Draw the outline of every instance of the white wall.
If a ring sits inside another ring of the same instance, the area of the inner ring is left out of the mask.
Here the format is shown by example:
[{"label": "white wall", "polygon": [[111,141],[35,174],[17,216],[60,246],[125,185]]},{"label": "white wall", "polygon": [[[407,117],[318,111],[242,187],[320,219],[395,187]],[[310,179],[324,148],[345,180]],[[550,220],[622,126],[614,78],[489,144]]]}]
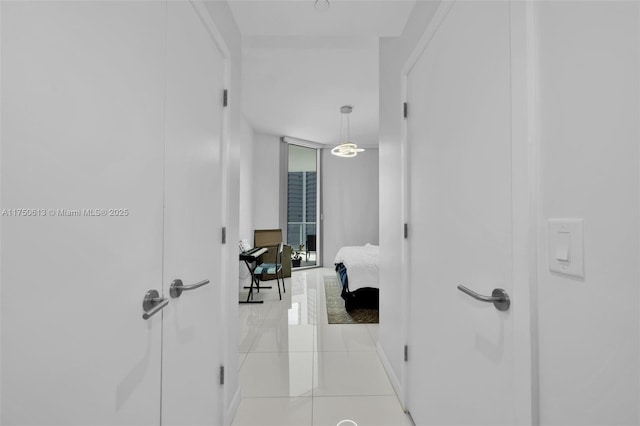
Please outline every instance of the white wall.
[{"label": "white wall", "polygon": [[[639,360],[639,246],[639,126],[639,15],[638,2],[541,2],[536,7],[538,66],[538,101],[540,165],[539,277],[538,291],[539,299],[540,424],[639,424],[638,364]],[[550,273],[547,267],[547,219],[568,217],[584,218],[585,254],[585,279],[574,279]]]},{"label": "white wall", "polygon": [[[253,169],[252,181],[253,185],[252,193],[253,199],[253,228],[258,229],[275,229],[280,228],[280,177],[281,173],[280,146],[280,136],[271,135],[255,132],[253,142],[253,155],[252,159]],[[253,243],[253,233],[251,233],[250,242]]]},{"label": "white wall", "polygon": [[363,245],[367,243],[378,244],[379,240],[378,189],[379,184],[378,161],[378,149],[368,149],[353,158],[340,158],[333,155],[325,148],[322,152],[322,187],[323,235],[321,240],[324,266],[331,267],[338,249],[343,246]]},{"label": "white wall", "polygon": [[229,95],[228,137],[229,143],[228,150],[224,153],[226,162],[226,180],[225,189],[227,196],[226,216],[227,240],[223,256],[225,272],[227,279],[224,296],[225,302],[225,311],[222,316],[226,322],[225,327],[226,333],[223,346],[224,350],[223,356],[226,374],[225,378],[224,395],[225,424],[230,424],[240,401],[240,396],[237,373],[237,343],[239,315],[238,310],[238,295],[236,281],[238,262],[239,219],[240,197],[239,189],[240,185],[240,163],[246,128],[243,127],[241,80],[241,35],[227,2],[223,1],[212,1],[205,4],[227,45],[230,56],[230,68],[228,85]]},{"label": "white wall", "polygon": [[239,146],[241,156],[240,157],[239,200],[239,239],[247,239],[251,242],[253,238],[253,195],[252,191],[253,185],[253,149],[253,130],[243,118],[242,123],[241,136]]},{"label": "white wall", "polygon": [[403,265],[402,249],[403,243],[403,223],[402,190],[403,170],[401,152],[402,128],[402,115],[401,70],[432,17],[439,2],[417,2],[402,36],[397,38],[384,38],[380,39],[379,68],[380,89],[379,94],[380,119],[379,154],[379,182],[380,284],[380,323],[379,346],[381,355],[387,364],[387,368],[397,392],[402,396],[402,372],[404,339],[402,331],[403,302],[404,290],[398,291],[398,284],[401,280]]},{"label": "white wall", "polygon": [[[253,130],[244,118],[242,121],[242,131],[240,143],[240,166],[239,189],[239,233],[238,240],[247,239],[252,245],[253,241],[253,180]],[[238,261],[239,284],[239,289],[249,285],[251,276],[244,262]]]}]

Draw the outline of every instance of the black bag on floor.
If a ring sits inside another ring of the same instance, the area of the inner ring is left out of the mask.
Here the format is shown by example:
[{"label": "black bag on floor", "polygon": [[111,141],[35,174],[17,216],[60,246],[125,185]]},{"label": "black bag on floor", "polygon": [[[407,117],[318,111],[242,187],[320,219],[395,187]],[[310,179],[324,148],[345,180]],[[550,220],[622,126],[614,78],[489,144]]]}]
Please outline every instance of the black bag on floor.
[{"label": "black bag on floor", "polygon": [[362,287],[352,292],[347,292],[342,296],[345,300],[345,307],[348,312],[354,309],[379,309],[379,288]]}]

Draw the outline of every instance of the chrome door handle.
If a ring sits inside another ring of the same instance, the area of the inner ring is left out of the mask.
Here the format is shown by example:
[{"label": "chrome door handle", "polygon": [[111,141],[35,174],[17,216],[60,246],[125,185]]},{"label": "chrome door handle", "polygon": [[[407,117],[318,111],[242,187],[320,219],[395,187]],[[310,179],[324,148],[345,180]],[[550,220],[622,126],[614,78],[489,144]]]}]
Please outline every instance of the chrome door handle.
[{"label": "chrome door handle", "polygon": [[508,295],[505,290],[501,289],[494,289],[491,296],[487,296],[481,295],[470,289],[462,285],[458,285],[457,288],[461,291],[477,300],[485,302],[493,303],[495,308],[501,311],[507,311],[510,307],[510,299]]},{"label": "chrome door handle", "polygon": [[157,290],[149,290],[146,294],[143,300],[143,306],[144,313],[141,317],[146,320],[167,306],[169,302],[169,298],[160,298]]},{"label": "chrome door handle", "polygon": [[204,280],[192,285],[184,286],[181,279],[175,279],[172,283],[170,287],[170,294],[172,298],[176,298],[180,297],[183,291],[188,291],[196,289],[207,284],[209,284],[210,280]]}]

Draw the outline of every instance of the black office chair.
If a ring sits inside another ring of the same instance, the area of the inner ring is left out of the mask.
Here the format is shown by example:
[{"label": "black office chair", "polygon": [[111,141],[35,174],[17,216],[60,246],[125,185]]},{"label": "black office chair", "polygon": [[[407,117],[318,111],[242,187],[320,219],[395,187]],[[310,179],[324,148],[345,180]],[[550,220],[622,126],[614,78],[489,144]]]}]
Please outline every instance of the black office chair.
[{"label": "black office chair", "polygon": [[282,281],[282,287],[284,292],[286,293],[284,278],[282,267],[282,262],[283,244],[281,241],[278,245],[275,259],[275,263],[263,263],[257,266],[254,271],[255,277],[261,277],[262,273],[273,275],[275,274],[278,286],[279,296],[281,301],[282,297],[280,287],[280,278]]},{"label": "black office chair", "polygon": [[316,235],[314,234],[308,234],[306,240],[306,261],[308,261],[310,251],[311,252],[316,252]]}]

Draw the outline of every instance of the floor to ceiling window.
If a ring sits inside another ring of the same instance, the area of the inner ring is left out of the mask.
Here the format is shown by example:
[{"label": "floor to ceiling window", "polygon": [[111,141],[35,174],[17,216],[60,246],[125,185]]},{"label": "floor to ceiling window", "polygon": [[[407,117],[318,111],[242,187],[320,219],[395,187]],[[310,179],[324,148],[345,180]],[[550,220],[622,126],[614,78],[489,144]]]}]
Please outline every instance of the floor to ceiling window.
[{"label": "floor to ceiling window", "polygon": [[318,230],[318,183],[319,179],[318,166],[318,149],[289,144],[288,149],[288,174],[287,197],[287,242],[292,248],[292,264],[293,268],[300,267],[318,266],[318,259],[319,235]]}]

